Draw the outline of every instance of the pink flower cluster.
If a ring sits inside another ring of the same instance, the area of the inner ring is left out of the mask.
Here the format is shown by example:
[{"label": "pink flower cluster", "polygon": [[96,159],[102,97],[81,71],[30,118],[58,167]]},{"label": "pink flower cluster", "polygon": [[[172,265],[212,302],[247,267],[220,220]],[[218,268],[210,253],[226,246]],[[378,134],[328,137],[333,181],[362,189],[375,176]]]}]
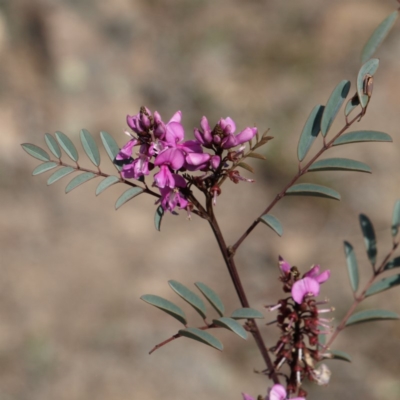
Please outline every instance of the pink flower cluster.
[{"label": "pink flower cluster", "polygon": [[[173,211],[176,206],[182,209],[187,208],[188,204],[187,193],[187,180],[181,173],[186,172],[201,171],[213,174],[221,173],[225,164],[225,158],[223,158],[223,151],[244,143],[252,139],[257,134],[257,128],[247,128],[235,135],[236,126],[233,120],[228,117],[219,121],[215,128],[211,129],[206,116],[201,119],[201,129],[195,128],[194,132],[195,140],[185,140],[184,128],[181,123],[181,111],[177,111],[166,124],[158,112],[151,113],[149,109],[142,107],[139,113],[133,116],[127,116],[127,124],[136,135],[128,134],[132,138],[122,148],[116,157],[115,163],[123,166],[121,173],[124,179],[135,179],[143,181],[153,168],[157,168],[153,184],[160,190],[161,196],[160,202],[164,210]],[[206,149],[211,150],[213,154],[204,151]],[[139,150],[134,153],[136,146]]]}]

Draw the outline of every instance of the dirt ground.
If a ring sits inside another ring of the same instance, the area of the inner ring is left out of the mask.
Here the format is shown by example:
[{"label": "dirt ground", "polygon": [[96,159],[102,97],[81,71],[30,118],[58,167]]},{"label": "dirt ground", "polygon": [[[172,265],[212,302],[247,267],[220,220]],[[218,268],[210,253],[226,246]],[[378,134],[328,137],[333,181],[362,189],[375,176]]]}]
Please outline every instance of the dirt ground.
[{"label": "dirt ground", "polygon": [[[116,186],[95,198],[95,180],[65,195],[67,178],[48,187],[46,174],[32,178],[31,172],[39,163],[21,150],[20,143],[29,142],[44,146],[44,133],[62,130],[79,146],[79,129],[86,128],[99,139],[98,133],[104,129],[123,145],[126,114],[136,114],[142,104],[159,111],[166,121],[177,110],[181,110],[188,137],[204,114],[213,122],[230,115],[240,128],[256,124],[262,132],[269,127],[274,138],[265,149],[266,161],[254,160],[256,183],[227,184],[215,208],[228,243],[232,243],[297,171],[297,139],[313,106],[325,103],[336,84],[346,78],[354,84],[359,67],[361,48],[377,24],[398,5],[393,0],[298,0],[294,1],[128,0],[0,0],[0,225],[0,400],[242,399],[240,393],[264,394],[268,383],[252,370],[264,368],[252,338],[245,342],[229,332],[217,332],[226,347],[222,353],[188,339],[180,339],[148,356],[149,349],[181,328],[175,320],[139,300],[141,294],[152,293],[168,298],[183,307],[194,323],[201,322],[173,293],[166,282],[172,278],[190,286],[198,280],[207,283],[221,295],[230,311],[240,306],[207,224],[196,218],[188,222],[184,216],[166,216],[160,233],[153,228],[154,200],[142,195],[115,211],[113,204],[124,188]],[[301,181],[328,185],[341,193],[342,201],[300,197],[283,199],[273,211],[283,224],[285,234],[280,238],[264,226],[259,226],[238,251],[238,266],[253,307],[260,309],[280,298],[277,261],[279,253],[304,271],[315,263],[332,271],[332,279],[322,287],[334,307],[337,322],[352,302],[344,258],[343,239],[354,244],[364,284],[371,273],[358,223],[358,213],[366,213],[374,223],[378,238],[378,257],[382,258],[391,246],[390,223],[393,204],[400,196],[399,176],[400,30],[398,23],[377,55],[381,61],[368,114],[354,129],[378,130],[391,134],[395,143],[340,145],[329,156],[351,157],[369,164],[373,174],[331,172],[310,174]],[[352,354],[353,363],[329,362],[333,375],[328,387],[309,386],[310,399],[332,399],[394,400],[400,398],[400,323],[387,321],[350,328],[339,337],[334,347]],[[385,308],[400,313],[400,290],[393,289],[367,300],[362,308]],[[274,327],[260,326],[270,347],[278,336]],[[105,171],[113,171],[103,150],[102,157]],[[344,123],[341,115],[331,130],[338,130]]]}]

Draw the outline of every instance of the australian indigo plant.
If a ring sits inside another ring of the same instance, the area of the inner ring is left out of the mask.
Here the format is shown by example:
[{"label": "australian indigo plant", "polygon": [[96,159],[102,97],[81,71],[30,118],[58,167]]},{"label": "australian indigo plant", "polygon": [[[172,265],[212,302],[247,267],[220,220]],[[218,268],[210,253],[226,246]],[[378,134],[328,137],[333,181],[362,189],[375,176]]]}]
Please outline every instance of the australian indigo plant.
[{"label": "australian indigo plant", "polygon": [[[87,130],[81,130],[80,137],[84,151],[95,166],[95,170],[83,169],[78,163],[78,152],[69,138],[60,132],[45,135],[45,141],[54,158],[38,146],[28,143],[21,145],[27,153],[43,162],[33,172],[33,176],[58,168],[46,181],[49,185],[74,172],[82,172],[67,183],[66,193],[94,178],[103,177],[96,190],[96,196],[118,182],[131,187],[116,200],[116,210],[139,194],[146,194],[156,198],[155,226],[159,231],[164,213],[185,210],[188,220],[194,215],[207,221],[214,235],[242,306],[227,317],[222,300],[210,287],[200,281],[194,284],[220,317],[208,320],[206,307],[200,296],[179,282],[172,280],[168,282],[172,289],[198,312],[204,321],[203,327],[189,327],[183,310],[168,300],[155,295],[146,294],[140,298],[177,319],[185,327],[153,348],[150,353],[176,339],[186,336],[220,350],[224,349],[221,342],[208,331],[215,328],[225,328],[244,338],[251,333],[265,362],[264,375],[272,382],[265,398],[263,394],[257,399],[282,400],[289,398],[299,400],[308,397],[302,383],[308,380],[324,386],[329,382],[331,374],[324,360],[335,359],[350,361],[350,356],[343,352],[332,350],[331,346],[339,333],[349,326],[367,321],[400,318],[395,312],[375,309],[356,312],[357,306],[366,298],[400,284],[400,274],[380,278],[382,274],[400,266],[400,257],[392,258],[399,244],[400,200],[394,207],[392,223],[392,249],[378,264],[375,233],[371,222],[367,216],[360,214],[360,223],[373,273],[365,287],[360,288],[357,262],[351,243],[343,242],[354,302],[338,325],[333,323],[333,309],[326,300],[319,298],[324,284],[329,281],[330,272],[315,264],[307,272],[291,265],[283,258],[279,257],[279,277],[282,287],[281,299],[265,308],[275,319],[267,325],[275,325],[276,344],[267,349],[256,319],[264,318],[264,313],[251,308],[235,263],[235,252],[260,222],[265,224],[279,235],[283,233],[282,224],[269,212],[280,200],[289,195],[316,196],[339,200],[340,196],[334,189],[314,184],[296,182],[309,171],[346,171],[371,172],[370,168],[362,162],[344,158],[321,158],[331,147],[359,142],[391,142],[391,136],[378,131],[347,131],[366,114],[372,94],[374,77],[379,65],[379,59],[371,58],[397,19],[399,11],[395,11],[380,24],[364,47],[362,54],[362,66],[358,73],[355,93],[347,101],[344,108],[344,125],[337,133],[331,133],[329,129],[350,92],[350,81],[344,80],[337,85],[325,105],[317,105],[312,111],[300,136],[298,147],[298,171],[269,204],[232,245],[226,243],[213,210],[223,193],[223,184],[228,181],[245,185],[255,181],[246,176],[254,170],[246,162],[249,158],[266,159],[258,150],[273,138],[266,132],[261,134],[256,127],[237,128],[232,117],[221,118],[216,124],[202,116],[199,127],[194,129],[194,139],[186,140],[180,110],[166,123],[158,112],[142,107],[136,115],[127,117],[129,141],[120,149],[109,134],[101,132],[101,139],[107,153],[118,171],[118,175],[108,175],[100,170],[100,154],[95,141]],[[321,147],[307,162],[303,161],[320,132],[324,140]],[[63,162],[61,148],[74,163]],[[245,400],[254,399],[249,394],[242,394]]]}]

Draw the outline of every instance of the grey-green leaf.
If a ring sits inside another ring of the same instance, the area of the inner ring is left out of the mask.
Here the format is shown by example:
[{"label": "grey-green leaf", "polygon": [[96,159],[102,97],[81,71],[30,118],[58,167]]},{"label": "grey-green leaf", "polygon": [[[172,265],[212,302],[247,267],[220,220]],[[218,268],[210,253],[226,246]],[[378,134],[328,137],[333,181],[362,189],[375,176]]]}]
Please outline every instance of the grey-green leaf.
[{"label": "grey-green leaf", "polygon": [[211,305],[217,312],[220,316],[224,316],[225,309],[224,305],[219,297],[210,287],[205,284],[200,282],[196,282],[195,285],[202,293]]},{"label": "grey-green leaf", "polygon": [[366,297],[374,295],[381,292],[392,288],[393,287],[400,285],[400,274],[398,275],[397,275],[385,278],[372,285],[366,292]]},{"label": "grey-green leaf", "polygon": [[359,217],[360,224],[362,231],[367,252],[368,257],[372,265],[375,266],[377,254],[377,248],[376,237],[373,225],[367,216],[363,214],[360,214]]},{"label": "grey-green leaf", "polygon": [[283,232],[283,228],[279,220],[275,217],[269,214],[265,214],[267,215],[264,215],[260,218],[261,222],[262,222],[268,226],[273,230],[280,236],[282,236]]},{"label": "grey-green leaf", "polygon": [[91,135],[86,129],[82,129],[80,132],[80,137],[82,144],[83,147],[87,155],[93,164],[98,167],[100,164],[100,156],[99,151],[97,145],[95,141]]},{"label": "grey-green leaf", "polygon": [[366,310],[355,313],[348,320],[345,327],[356,324],[361,323],[378,320],[391,320],[400,319],[399,315],[391,311],[383,310]]},{"label": "grey-green leaf", "polygon": [[60,179],[73,172],[77,170],[72,167],[68,167],[70,166],[66,167],[63,167],[59,169],[55,172],[48,178],[47,185],[50,185],[54,183]]},{"label": "grey-green leaf", "polygon": [[29,143],[23,143],[25,144],[21,144],[22,148],[30,155],[38,160],[46,162],[46,161],[50,161],[50,157],[46,151],[45,151],[41,148],[33,144]]},{"label": "grey-green leaf", "polygon": [[124,204],[128,201],[135,197],[143,192],[143,189],[138,187],[134,187],[130,189],[129,189],[122,194],[117,200],[115,206],[116,211],[118,209]]},{"label": "grey-green leaf", "polygon": [[222,317],[220,318],[212,320],[215,325],[223,327],[230,330],[239,336],[244,339],[247,339],[247,333],[246,331],[241,324],[234,320],[234,319],[226,317]]},{"label": "grey-green leaf", "polygon": [[399,228],[400,224],[400,200],[397,200],[394,207],[392,218],[392,228],[391,226],[392,232],[392,236],[395,237],[398,233]]},{"label": "grey-green leaf", "polygon": [[371,168],[364,163],[355,160],[344,158],[329,158],[327,159],[319,160],[313,163],[308,170],[308,172],[327,171],[355,171],[360,172],[371,173]]},{"label": "grey-green leaf", "polygon": [[48,147],[54,156],[59,159],[61,158],[61,151],[57,142],[54,138],[53,136],[48,133],[46,133],[45,136],[45,141]]},{"label": "grey-green leaf", "polygon": [[298,157],[299,161],[302,161],[308,152],[311,146],[318,135],[320,131],[321,127],[321,121],[324,110],[324,106],[320,105],[316,105],[312,111],[302,131],[298,145]]},{"label": "grey-green leaf", "polygon": [[119,182],[120,182],[120,178],[116,176],[108,176],[100,182],[96,189],[96,196],[97,196],[105,190],[111,186]]},{"label": "grey-green leaf", "polygon": [[263,319],[264,315],[259,311],[251,308],[240,308],[236,310],[231,314],[231,318],[236,319]]},{"label": "grey-green leaf", "polygon": [[367,104],[369,99],[367,95],[365,94],[364,93],[364,80],[367,75],[371,76],[372,77],[375,73],[377,70],[379,66],[379,60],[377,59],[371,59],[364,64],[363,64],[358,74],[357,81],[357,91],[360,102],[362,108],[365,108]]},{"label": "grey-green leaf", "polygon": [[188,328],[180,330],[179,331],[178,333],[182,336],[198,341],[202,343],[210,346],[216,349],[221,351],[223,350],[223,346],[221,342],[215,337],[209,333],[205,331],[201,330],[197,328]]},{"label": "grey-green leaf", "polygon": [[76,148],[70,139],[64,133],[57,131],[55,134],[56,138],[58,142],[61,147],[65,152],[73,161],[77,162],[79,158],[79,156]]},{"label": "grey-green leaf", "polygon": [[110,159],[113,163],[114,165],[117,169],[119,172],[122,168],[123,167],[115,164],[114,163],[115,157],[116,157],[120,150],[117,143],[116,142],[111,135],[104,131],[101,131],[100,134],[102,142],[107,153]]},{"label": "grey-green leaf", "polygon": [[356,256],[354,252],[353,246],[348,242],[344,240],[344,248],[347,265],[350,282],[353,292],[355,292],[358,290],[359,282],[359,274],[357,261]]},{"label": "grey-green leaf", "polygon": [[206,318],[206,308],[203,302],[199,296],[189,289],[184,285],[174,280],[167,281],[171,288],[183,299],[187,302],[200,314],[202,318]]},{"label": "grey-green leaf", "polygon": [[161,228],[161,224],[164,213],[164,210],[162,206],[159,206],[156,210],[154,218],[155,227],[159,232]]},{"label": "grey-green leaf", "polygon": [[392,142],[392,138],[387,134],[382,132],[376,131],[354,131],[356,132],[351,132],[344,134],[334,141],[333,146],[336,146],[350,143],[363,142]]},{"label": "grey-green leaf", "polygon": [[395,258],[391,260],[385,265],[384,270],[385,271],[390,270],[397,267],[400,267],[400,257],[395,257]]},{"label": "grey-green leaf", "polygon": [[301,183],[303,184],[298,184],[291,187],[286,191],[285,195],[292,195],[313,196],[318,197],[329,198],[337,200],[342,199],[339,193],[332,189],[327,187],[315,184],[305,183]]},{"label": "grey-green leaf", "polygon": [[328,355],[324,355],[324,358],[335,359],[350,362],[352,362],[352,359],[350,355],[345,352],[336,350],[333,350],[329,351]]},{"label": "grey-green leaf", "polygon": [[140,297],[141,299],[149,304],[154,306],[165,312],[170,315],[176,319],[184,325],[187,323],[185,314],[183,310],[179,307],[173,303],[168,300],[156,295],[147,294]]},{"label": "grey-green leaf", "polygon": [[85,172],[75,177],[70,181],[66,187],[65,192],[66,193],[68,193],[77,187],[86,182],[96,177],[97,177],[97,175],[93,173],[89,172]]},{"label": "grey-green leaf", "polygon": [[362,51],[361,59],[362,65],[371,58],[377,49],[381,44],[395,23],[398,16],[398,11],[394,11],[387,17],[383,20],[375,30],[365,45]]},{"label": "grey-green leaf", "polygon": [[338,84],[332,93],[325,107],[322,118],[321,125],[321,132],[323,136],[326,136],[334,120],[344,101],[348,95],[350,88],[351,84],[349,80],[344,80]]},{"label": "grey-green leaf", "polygon": [[57,163],[53,162],[49,161],[51,162],[46,162],[38,166],[33,170],[32,175],[38,175],[45,172],[55,168],[60,165]]},{"label": "grey-green leaf", "polygon": [[360,101],[359,100],[357,92],[352,98],[347,101],[345,108],[345,116],[348,116],[356,107],[360,105]]}]

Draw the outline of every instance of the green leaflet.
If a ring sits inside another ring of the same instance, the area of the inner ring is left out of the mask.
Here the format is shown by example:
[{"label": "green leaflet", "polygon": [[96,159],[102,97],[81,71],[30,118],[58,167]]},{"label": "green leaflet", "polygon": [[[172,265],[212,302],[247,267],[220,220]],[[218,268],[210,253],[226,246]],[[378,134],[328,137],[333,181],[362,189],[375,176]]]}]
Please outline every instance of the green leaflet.
[{"label": "green leaflet", "polygon": [[101,131],[100,134],[103,145],[110,159],[113,163],[115,167],[118,171],[121,171],[122,167],[118,165],[114,164],[115,157],[116,157],[120,150],[116,142],[111,135],[104,131]]},{"label": "green leaflet", "polygon": [[221,351],[223,350],[223,346],[221,342],[215,337],[209,333],[205,331],[201,330],[197,328],[187,328],[182,330],[181,331],[180,329],[178,333],[182,336],[198,341],[204,344],[206,344],[216,349]]},{"label": "green leaflet", "polygon": [[356,324],[361,323],[378,320],[387,320],[400,319],[399,315],[393,312],[385,310],[366,310],[355,313],[348,320],[345,327]]},{"label": "green leaflet", "polygon": [[303,160],[308,152],[319,133],[321,128],[321,121],[324,109],[324,106],[318,104],[312,111],[304,127],[299,140],[298,147],[298,158],[300,162]]},{"label": "green leaflet", "polygon": [[387,17],[383,20],[375,30],[365,45],[362,51],[361,59],[362,65],[369,60],[383,41],[393,26],[397,19],[398,15],[398,11],[394,11]]},{"label": "green leaflet", "polygon": [[323,136],[326,136],[335,118],[348,94],[350,89],[351,83],[347,80],[342,80],[336,87],[332,93],[327,103],[323,112],[321,124],[321,132]]},{"label": "green leaflet", "polygon": [[333,146],[336,146],[350,143],[363,142],[392,142],[392,138],[387,134],[382,132],[374,131],[356,131],[354,132],[350,132],[342,135],[334,141]]},{"label": "green leaflet", "polygon": [[49,149],[56,158],[60,159],[61,157],[61,151],[56,140],[55,140],[53,136],[47,133],[45,135],[45,141]]},{"label": "green leaflet", "polygon": [[64,133],[57,131],[55,134],[56,138],[58,142],[61,147],[65,152],[73,161],[77,162],[79,158],[79,156],[76,148],[72,142]]},{"label": "green leaflet", "polygon": [[353,292],[357,292],[359,284],[359,279],[358,266],[356,256],[354,252],[353,246],[348,242],[344,240],[344,248],[350,282]]},{"label": "green leaflet", "polygon": [[117,210],[123,205],[130,200],[143,192],[143,189],[138,187],[134,187],[130,189],[129,189],[122,194],[117,200],[115,205],[115,209]]},{"label": "green leaflet", "polygon": [[25,144],[21,144],[22,148],[30,155],[38,160],[46,162],[46,161],[50,161],[50,157],[46,151],[45,151],[41,148],[33,144],[29,143],[23,143]]},{"label": "green leaflet", "polygon": [[48,178],[47,185],[50,185],[54,183],[60,179],[71,173],[76,171],[77,170],[72,167],[62,167],[55,172]]},{"label": "green leaflet", "polygon": [[247,333],[243,326],[233,319],[231,318],[226,317],[222,317],[218,319],[214,319],[213,322],[215,325],[220,326],[232,331],[240,337],[244,339],[247,339]]},{"label": "green leaflet", "polygon": [[177,306],[173,303],[159,296],[147,294],[140,297],[141,299],[149,304],[154,306],[165,312],[170,315],[176,319],[184,325],[187,323],[185,314],[181,308]]},{"label": "green leaflet", "polygon": [[361,106],[364,108],[366,107],[369,100],[368,96],[364,92],[364,81],[367,76],[373,77],[377,70],[379,66],[379,59],[371,59],[365,63],[361,68],[358,74],[357,81],[357,91]]},{"label": "green leaflet", "polygon": [[303,184],[298,184],[291,187],[286,191],[285,195],[294,195],[311,196],[329,198],[337,200],[340,200],[341,198],[339,193],[332,189],[324,186],[314,184],[306,183],[301,183]]},{"label": "green leaflet", "polygon": [[224,304],[223,304],[221,299],[220,298],[210,287],[205,284],[200,282],[196,282],[195,285],[201,292],[205,297],[211,305],[217,312],[221,317],[224,315],[225,309]]},{"label": "green leaflet", "polygon": [[206,318],[206,308],[203,302],[200,297],[189,289],[184,285],[174,280],[167,281],[171,288],[183,299],[187,302],[200,314],[203,319]]},{"label": "green leaflet", "polygon": [[75,177],[70,181],[66,187],[65,192],[66,193],[68,193],[77,187],[86,182],[96,177],[97,177],[97,175],[93,173],[89,172],[85,172]]},{"label": "green leaflet", "polygon": [[119,182],[120,182],[120,178],[116,176],[108,176],[100,182],[96,189],[96,196],[98,196],[100,194],[109,187]]},{"label": "green leaflet", "polygon": [[98,167],[100,164],[100,156],[98,148],[96,143],[91,135],[86,129],[82,129],[80,132],[80,137],[83,148],[89,158],[94,165]]},{"label": "green leaflet", "polygon": [[38,175],[42,173],[46,172],[59,166],[59,164],[54,162],[53,162],[49,161],[51,162],[46,162],[38,166],[33,170],[32,175]]},{"label": "green leaflet", "polygon": [[400,224],[400,200],[397,200],[394,207],[392,218],[392,228],[391,226],[392,231],[392,235],[393,237],[397,236],[398,231]]},{"label": "green leaflet", "polygon": [[263,314],[259,311],[251,308],[239,308],[232,313],[230,318],[235,319],[262,319],[264,318]]},{"label": "green leaflet", "polygon": [[372,265],[375,266],[377,254],[377,247],[375,231],[371,222],[367,216],[363,214],[360,214],[359,217],[360,224],[362,231],[367,252],[368,257]]},{"label": "green leaflet", "polygon": [[385,278],[384,278],[371,286],[366,292],[366,297],[368,297],[392,288],[393,287],[400,285],[400,274],[398,275],[393,276]]},{"label": "green leaflet", "polygon": [[360,172],[371,173],[371,168],[367,165],[361,162],[355,160],[343,158],[327,158],[329,159],[324,159],[317,161],[312,164],[308,170],[308,172],[327,171],[355,171]]},{"label": "green leaflet", "polygon": [[269,214],[265,214],[267,215],[263,215],[260,220],[265,224],[268,226],[280,236],[282,236],[283,232],[283,228],[279,220],[275,217]]}]

